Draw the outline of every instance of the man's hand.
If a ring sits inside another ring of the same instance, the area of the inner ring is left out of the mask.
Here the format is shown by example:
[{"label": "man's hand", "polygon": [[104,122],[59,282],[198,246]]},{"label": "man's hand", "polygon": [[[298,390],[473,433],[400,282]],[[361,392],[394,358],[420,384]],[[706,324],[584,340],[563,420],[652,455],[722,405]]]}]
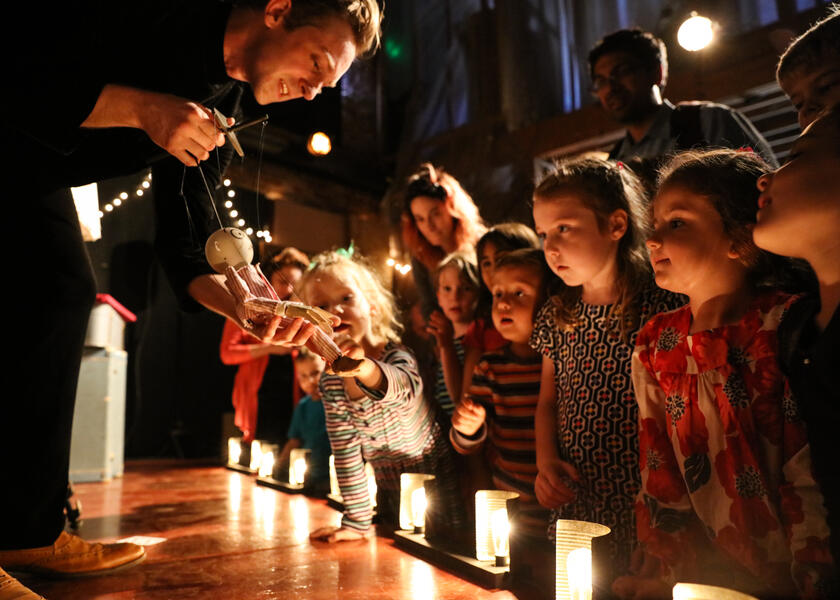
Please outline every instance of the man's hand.
[{"label": "man's hand", "polygon": [[360,540],[366,537],[363,533],[346,527],[324,526],[310,533],[310,539],[313,540],[325,541],[331,543],[346,541]]},{"label": "man's hand", "polygon": [[571,464],[559,459],[555,459],[540,467],[535,482],[535,493],[540,504],[547,508],[555,508],[573,501],[576,496],[573,481],[579,481],[580,477],[576,470]]},{"label": "man's hand", "polygon": [[[210,110],[196,103],[180,97],[116,84],[108,84],[103,88],[91,112],[81,125],[86,128],[130,127],[142,129],[159,146],[188,166],[196,166],[199,161],[208,159],[211,150],[225,143],[225,138],[216,127],[214,116]],[[228,118],[228,126],[232,126],[235,120]]]},{"label": "man's hand", "polygon": [[486,412],[483,406],[474,402],[465,396],[460,403],[456,406],[452,416],[452,427],[464,436],[473,436],[480,428],[485,421],[486,417]]},{"label": "man's hand", "polygon": [[[140,128],[144,130],[154,142],[187,166],[197,166],[199,162],[209,158],[209,152],[225,143],[225,136],[218,130],[211,110],[196,103],[173,95],[147,92],[150,96],[144,109],[138,113]],[[233,125],[234,119],[228,118],[228,126]]]}]

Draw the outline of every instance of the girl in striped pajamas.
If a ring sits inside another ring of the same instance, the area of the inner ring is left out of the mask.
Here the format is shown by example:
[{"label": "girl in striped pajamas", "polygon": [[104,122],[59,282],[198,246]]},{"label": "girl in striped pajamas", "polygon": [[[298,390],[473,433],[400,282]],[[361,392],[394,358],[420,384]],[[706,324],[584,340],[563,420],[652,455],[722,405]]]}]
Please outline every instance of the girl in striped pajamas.
[{"label": "girl in striped pajamas", "polygon": [[442,499],[452,509],[446,512],[456,522],[463,513],[457,498],[457,483],[448,442],[440,429],[434,404],[425,398],[416,360],[411,351],[399,344],[400,325],[397,319],[392,297],[371,269],[345,253],[327,252],[317,255],[301,282],[300,291],[303,301],[337,315],[342,320],[335,329],[336,341],[345,355],[363,361],[355,371],[324,375],[320,381],[326,418],[326,424],[345,510],[340,527],[326,526],[312,532],[311,537],[332,542],[364,538],[371,526],[371,506],[364,470],[365,460],[373,466],[378,490],[377,509],[381,524],[396,527],[399,511],[400,473],[405,472],[433,473],[442,487]]}]

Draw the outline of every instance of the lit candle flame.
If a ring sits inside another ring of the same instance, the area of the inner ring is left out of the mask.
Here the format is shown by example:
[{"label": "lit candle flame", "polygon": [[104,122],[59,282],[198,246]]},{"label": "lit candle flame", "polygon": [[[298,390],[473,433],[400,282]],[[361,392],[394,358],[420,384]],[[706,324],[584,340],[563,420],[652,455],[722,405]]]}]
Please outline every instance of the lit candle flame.
[{"label": "lit candle flame", "polygon": [[303,485],[307,468],[306,459],[301,457],[295,460],[293,469],[294,473],[294,477],[295,481],[291,482],[296,485]]},{"label": "lit candle flame", "polygon": [[241,457],[241,446],[239,438],[228,438],[228,464],[238,464]]},{"label": "lit candle flame", "polygon": [[251,444],[250,470],[255,471],[259,468],[261,461],[261,445],[259,441],[253,440]]},{"label": "lit candle flame", "polygon": [[258,475],[261,477],[271,477],[273,473],[274,461],[274,456],[273,452],[269,451],[262,455]]},{"label": "lit candle flame", "polygon": [[493,543],[495,556],[500,557],[507,557],[509,554],[509,540],[510,524],[508,520],[507,510],[503,508],[495,511],[491,514],[491,532]]},{"label": "lit candle flame", "polygon": [[427,500],[425,492],[425,488],[421,486],[412,492],[411,496],[412,518],[413,524],[415,528],[425,528],[425,514],[427,506]]},{"label": "lit candle flame", "polygon": [[578,548],[569,552],[566,564],[571,600],[591,600],[592,596],[592,559],[591,550],[587,548]]}]

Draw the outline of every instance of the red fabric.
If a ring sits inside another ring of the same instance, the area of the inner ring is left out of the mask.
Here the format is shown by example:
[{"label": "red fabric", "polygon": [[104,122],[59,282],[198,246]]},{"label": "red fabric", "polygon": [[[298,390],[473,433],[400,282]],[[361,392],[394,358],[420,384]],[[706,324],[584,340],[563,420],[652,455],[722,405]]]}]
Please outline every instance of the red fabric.
[{"label": "red fabric", "polygon": [[235,424],[243,433],[244,441],[249,442],[253,440],[256,429],[258,404],[258,392],[269,361],[269,355],[258,358],[252,358],[248,345],[259,343],[258,339],[245,332],[238,325],[227,319],[224,327],[220,347],[220,358],[225,365],[239,365],[233,386],[232,401],[235,411]]},{"label": "red fabric", "polygon": [[777,332],[780,321],[795,298],[771,291],[757,297],[739,322],[691,334],[692,314],[689,306],[654,316],[638,334],[632,369],[640,421],[640,467],[642,486],[636,505],[638,536],[649,552],[661,559],[673,578],[685,580],[708,572],[697,553],[704,536],[715,550],[715,561],[735,563],[781,597],[795,596],[794,582],[803,598],[821,597],[819,591],[834,577],[823,498],[813,477],[805,426],[777,360]]},{"label": "red fabric", "polygon": [[492,352],[500,349],[508,343],[495,328],[491,322],[482,318],[478,318],[470,324],[463,337],[463,342],[466,347],[478,348],[484,352]]},{"label": "red fabric", "polygon": [[96,296],[96,302],[110,305],[126,322],[136,322],[137,318],[136,315],[129,310],[109,294],[97,293]]}]

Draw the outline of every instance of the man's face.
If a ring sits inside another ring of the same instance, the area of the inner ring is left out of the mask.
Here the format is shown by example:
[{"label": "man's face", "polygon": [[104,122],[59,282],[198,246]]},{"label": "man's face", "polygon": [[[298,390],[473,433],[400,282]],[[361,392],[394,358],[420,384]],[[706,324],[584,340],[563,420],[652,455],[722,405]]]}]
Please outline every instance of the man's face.
[{"label": "man's face", "polygon": [[781,82],[781,86],[796,110],[800,127],[804,129],[817,118],[821,111],[840,103],[840,64],[836,60],[827,62],[812,70],[804,68],[798,69],[791,73]]},{"label": "man's face", "polygon": [[612,118],[623,124],[630,124],[640,121],[658,107],[658,85],[661,79],[659,70],[646,68],[639,59],[628,53],[616,52],[603,55],[594,64],[592,76],[593,89],[602,106]]},{"label": "man's face", "polygon": [[267,6],[265,16],[265,29],[255,42],[246,51],[244,66],[246,79],[250,84],[257,102],[263,105],[302,97],[312,101],[321,91],[322,87],[334,87],[356,57],[356,47],[352,30],[348,24],[337,18],[324,18],[316,24],[302,26],[292,30],[286,30],[282,9],[283,3],[271,1]]}]

